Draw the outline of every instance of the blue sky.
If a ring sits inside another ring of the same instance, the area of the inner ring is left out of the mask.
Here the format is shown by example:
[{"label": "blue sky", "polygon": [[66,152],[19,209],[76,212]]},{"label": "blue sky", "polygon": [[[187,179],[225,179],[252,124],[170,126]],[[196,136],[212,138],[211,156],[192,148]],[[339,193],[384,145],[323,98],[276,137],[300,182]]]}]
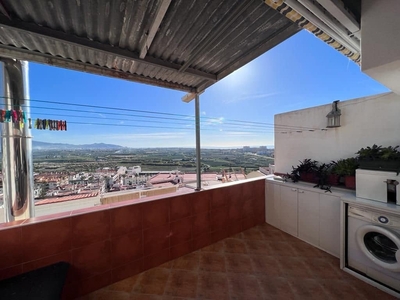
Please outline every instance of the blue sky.
[{"label": "blue sky", "polygon": [[[274,114],[330,103],[334,100],[345,100],[390,91],[360,71],[360,67],[341,54],[306,31],[302,31],[292,37],[209,88],[200,97],[200,109],[203,116],[201,138],[202,147],[234,147],[268,145],[273,145],[273,122]],[[163,115],[135,113],[126,110],[143,110],[194,116],[194,101],[188,104],[180,100],[186,93],[177,91],[105,77],[32,63],[30,63],[30,80],[31,112],[33,118],[60,119],[68,121],[68,132],[32,130],[33,139],[39,141],[78,144],[98,143],[102,142],[137,148],[148,147],[195,147],[194,120],[190,117],[176,117]],[[41,103],[34,100],[42,100],[80,104],[114,107],[122,110],[116,111],[92,108]],[[250,124],[234,122],[230,120],[240,120],[246,122],[260,122],[267,123],[259,128]],[[108,125],[78,125],[71,122],[110,124]],[[135,117],[131,114],[151,116],[154,118]],[[80,112],[63,111],[63,109],[80,110]],[[160,128],[147,128],[139,126],[152,126]],[[181,120],[161,119],[163,118],[177,118]]]}]

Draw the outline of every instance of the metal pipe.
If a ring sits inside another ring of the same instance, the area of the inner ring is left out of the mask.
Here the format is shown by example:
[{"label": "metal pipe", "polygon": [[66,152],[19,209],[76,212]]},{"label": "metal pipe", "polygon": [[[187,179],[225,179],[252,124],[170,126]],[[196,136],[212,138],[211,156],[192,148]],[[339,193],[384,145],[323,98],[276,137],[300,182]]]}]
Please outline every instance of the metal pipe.
[{"label": "metal pipe", "polygon": [[323,31],[328,35],[333,38],[351,51],[355,53],[360,53],[360,45],[358,44],[352,39],[349,40],[350,37],[347,34],[346,37],[339,35],[322,21],[307,9],[301,4],[295,0],[284,0],[285,3],[301,15],[310,22],[319,28]]},{"label": "metal pipe", "polygon": [[200,138],[200,119],[199,96],[200,95],[196,94],[195,99],[195,114],[196,142],[196,160],[197,186],[196,190],[199,191],[201,190],[201,159]]},{"label": "metal pipe", "polygon": [[[4,208],[5,216],[5,222],[29,218],[34,216],[33,188],[32,140],[31,139],[31,131],[27,123],[10,121],[2,123],[1,130],[2,141],[1,145],[2,149],[3,193]],[[28,78],[28,62],[5,58],[0,58],[0,94],[3,98],[2,99],[5,111],[13,110],[17,112],[23,111],[27,120],[30,116],[30,108]]]}]

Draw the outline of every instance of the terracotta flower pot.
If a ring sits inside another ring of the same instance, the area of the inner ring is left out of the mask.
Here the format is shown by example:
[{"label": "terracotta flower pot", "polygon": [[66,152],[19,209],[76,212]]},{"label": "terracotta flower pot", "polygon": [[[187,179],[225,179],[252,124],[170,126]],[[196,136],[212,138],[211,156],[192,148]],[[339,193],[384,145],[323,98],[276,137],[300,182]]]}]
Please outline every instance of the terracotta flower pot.
[{"label": "terracotta flower pot", "polygon": [[339,175],[335,174],[329,174],[327,180],[327,182],[329,185],[336,186],[339,184]]},{"label": "terracotta flower pot", "polygon": [[349,188],[350,189],[355,189],[356,187],[356,183],[355,176],[345,176],[345,187]]}]

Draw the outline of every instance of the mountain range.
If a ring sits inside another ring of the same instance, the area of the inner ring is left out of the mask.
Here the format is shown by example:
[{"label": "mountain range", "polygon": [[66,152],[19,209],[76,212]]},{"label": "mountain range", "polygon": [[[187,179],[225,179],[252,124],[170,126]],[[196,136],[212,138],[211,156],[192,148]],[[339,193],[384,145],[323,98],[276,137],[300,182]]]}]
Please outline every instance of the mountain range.
[{"label": "mountain range", "polygon": [[32,141],[32,146],[33,150],[59,150],[66,149],[64,150],[85,149],[120,149],[124,148],[123,146],[111,144],[99,143],[88,144],[78,145],[63,143],[52,143],[36,141]]}]

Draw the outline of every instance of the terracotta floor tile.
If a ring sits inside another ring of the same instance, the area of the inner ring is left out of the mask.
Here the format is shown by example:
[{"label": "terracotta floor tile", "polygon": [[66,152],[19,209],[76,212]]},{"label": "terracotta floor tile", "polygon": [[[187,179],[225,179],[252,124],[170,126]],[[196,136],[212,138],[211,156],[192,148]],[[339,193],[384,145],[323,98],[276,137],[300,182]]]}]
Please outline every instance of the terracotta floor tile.
[{"label": "terracotta floor tile", "polygon": [[237,299],[249,300],[253,299],[278,300],[305,299],[338,300],[365,300],[390,300],[395,298],[371,286],[341,270],[339,264],[339,259],[324,252],[267,224],[263,224],[176,259],[148,271],[113,284],[88,295],[80,299],[101,299],[162,300],[216,299],[220,300]]},{"label": "terracotta floor tile", "polygon": [[251,260],[254,272],[255,273],[260,273],[266,275],[273,276],[277,276],[279,277],[284,275],[283,271],[278,261],[275,256],[254,255],[250,255]]},{"label": "terracotta floor tile", "polygon": [[224,240],[222,240],[220,241],[205,247],[200,250],[203,252],[224,252],[225,250],[225,245]]},{"label": "terracotta floor tile", "polygon": [[294,249],[293,256],[304,257],[309,257],[313,258],[318,257],[322,257],[326,255],[323,251],[316,248],[306,243],[299,240],[292,242],[290,242],[291,247]]},{"label": "terracotta floor tile", "polygon": [[227,274],[223,273],[203,272],[199,272],[198,282],[198,286],[197,299],[209,299],[222,300],[229,299],[228,284]]},{"label": "terracotta floor tile", "polygon": [[357,294],[361,296],[364,299],[371,300],[380,299],[389,300],[396,299],[396,298],[382,291],[377,288],[366,283],[354,277],[350,278],[352,279],[345,281],[347,282],[356,290]]},{"label": "terracotta floor tile", "polygon": [[342,271],[336,266],[334,267],[330,262],[323,258],[304,258],[305,263],[309,268],[312,272],[315,278],[320,279],[341,279],[342,277]]},{"label": "terracotta floor tile", "polygon": [[202,271],[221,272],[225,272],[226,270],[225,262],[225,258],[223,254],[219,253],[208,252],[202,252],[200,258],[200,268],[198,268]]},{"label": "terracotta floor tile", "polygon": [[172,270],[169,279],[168,283],[166,287],[164,295],[178,297],[187,297],[192,298],[196,297],[197,291],[197,285],[198,273],[196,272],[180,270]]},{"label": "terracotta floor tile", "polygon": [[252,274],[253,272],[253,268],[251,262],[251,260],[249,256],[245,254],[225,254],[226,268],[227,272],[232,273],[245,273]]},{"label": "terracotta floor tile", "polygon": [[365,297],[363,296],[355,289],[348,283],[344,281],[336,279],[328,279],[322,280],[323,279],[317,281],[321,284],[321,285],[325,291],[332,299],[349,300],[358,300],[365,299]]},{"label": "terracotta floor tile", "polygon": [[235,299],[258,300],[263,298],[261,290],[257,280],[256,276],[253,275],[235,274],[228,275],[228,280],[230,295],[230,299]]},{"label": "terracotta floor tile", "polygon": [[246,245],[244,240],[232,238],[228,238],[224,240],[225,246],[225,252],[230,253],[247,253],[247,250]]},{"label": "terracotta floor tile", "polygon": [[289,284],[287,279],[283,277],[258,276],[257,278],[265,299],[269,299],[273,300],[277,299],[288,300],[295,299],[295,295]]},{"label": "terracotta floor tile", "polygon": [[305,259],[296,257],[276,257],[276,259],[280,265],[282,269],[283,273],[283,276],[289,278],[314,278],[314,274],[306,262]]},{"label": "terracotta floor tile", "polygon": [[138,293],[158,295],[163,295],[165,290],[166,285],[170,274],[170,270],[163,268],[156,268],[145,272],[141,274],[132,292]]},{"label": "terracotta floor tile", "polygon": [[327,299],[329,298],[324,289],[320,283],[320,282],[314,279],[293,278],[289,278],[291,279],[288,279],[289,284],[296,296],[300,299],[316,299],[320,300],[323,299]]},{"label": "terracotta floor tile", "polygon": [[258,240],[262,240],[264,239],[264,235],[262,233],[258,228],[259,227],[254,227],[242,232],[242,238],[245,239]]},{"label": "terracotta floor tile", "polygon": [[268,244],[268,246],[271,250],[271,255],[278,256],[289,256],[291,257],[296,256],[295,250],[291,245],[291,243],[287,242],[283,242],[277,241],[275,242],[267,242]]},{"label": "terracotta floor tile", "polygon": [[259,254],[270,255],[274,252],[273,251],[271,248],[271,243],[269,243],[263,240],[244,240],[245,244],[246,244],[247,252],[250,254]]},{"label": "terracotta floor tile", "polygon": [[113,290],[125,292],[131,292],[133,289],[135,285],[138,280],[140,275],[136,275],[125,279],[115,283],[109,286],[108,287],[109,290]]},{"label": "terracotta floor tile", "polygon": [[200,257],[201,253],[198,251],[191,253],[181,257],[172,261],[172,268],[175,269],[188,270],[192,271],[196,271],[199,269]]}]

